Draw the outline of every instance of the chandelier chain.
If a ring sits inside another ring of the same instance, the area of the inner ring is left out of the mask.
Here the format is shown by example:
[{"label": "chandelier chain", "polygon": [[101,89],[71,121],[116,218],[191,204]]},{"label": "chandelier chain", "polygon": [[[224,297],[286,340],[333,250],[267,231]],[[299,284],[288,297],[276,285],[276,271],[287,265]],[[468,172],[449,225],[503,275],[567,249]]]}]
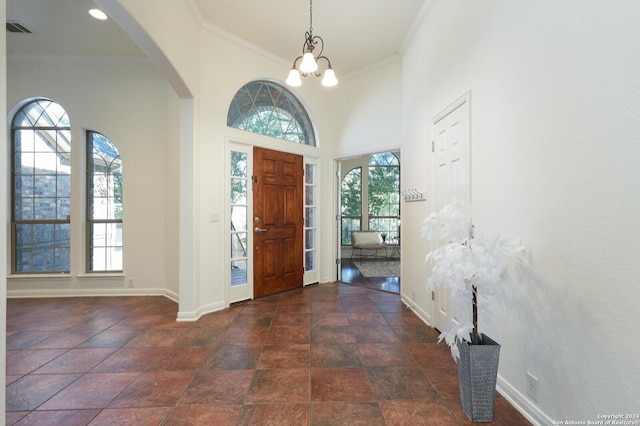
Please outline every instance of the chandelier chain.
[{"label": "chandelier chain", "polygon": [[312,0],[310,0],[310,21],[309,32],[311,33],[313,32],[312,25],[313,22],[312,17]]}]

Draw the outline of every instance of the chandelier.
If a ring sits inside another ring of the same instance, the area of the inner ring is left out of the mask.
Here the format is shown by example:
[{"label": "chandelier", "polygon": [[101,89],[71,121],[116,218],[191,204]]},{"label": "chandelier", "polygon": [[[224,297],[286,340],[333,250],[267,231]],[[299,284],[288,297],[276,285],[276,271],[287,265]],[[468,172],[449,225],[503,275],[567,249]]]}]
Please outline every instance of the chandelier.
[{"label": "chandelier", "polygon": [[[321,37],[313,35],[312,20],[312,0],[310,0],[310,22],[309,29],[305,34],[305,39],[302,50],[303,55],[299,56],[294,60],[292,68],[289,73],[286,83],[290,86],[297,87],[302,85],[301,74],[304,78],[308,75],[313,74],[318,77],[323,76],[321,83],[323,86],[330,87],[337,85],[338,81],[330,61],[326,56],[322,55],[324,48],[324,42]],[[327,64],[324,74],[318,70],[319,68],[318,62],[321,60],[326,60]],[[318,54],[314,56],[314,49],[319,48]]]}]

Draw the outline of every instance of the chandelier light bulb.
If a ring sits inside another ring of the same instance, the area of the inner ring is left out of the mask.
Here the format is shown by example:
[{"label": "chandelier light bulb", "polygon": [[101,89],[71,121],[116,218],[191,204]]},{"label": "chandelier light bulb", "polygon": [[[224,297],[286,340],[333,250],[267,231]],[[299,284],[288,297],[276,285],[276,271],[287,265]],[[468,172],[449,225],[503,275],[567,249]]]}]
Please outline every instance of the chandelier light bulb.
[{"label": "chandelier light bulb", "polygon": [[329,68],[325,70],[324,75],[322,79],[321,84],[326,87],[332,87],[337,85],[338,83],[334,70],[331,68]]},{"label": "chandelier light bulb", "polygon": [[299,68],[301,72],[305,74],[309,74],[317,71],[318,67],[312,52],[308,51],[303,55],[302,63],[301,61]]},{"label": "chandelier light bulb", "polygon": [[285,83],[292,87],[298,87],[302,85],[302,81],[301,78],[300,73],[297,69],[293,68],[290,71]]},{"label": "chandelier light bulb", "polygon": [[94,8],[95,9],[90,9],[88,12],[92,17],[98,20],[106,20],[109,18],[108,17],[102,10]]}]

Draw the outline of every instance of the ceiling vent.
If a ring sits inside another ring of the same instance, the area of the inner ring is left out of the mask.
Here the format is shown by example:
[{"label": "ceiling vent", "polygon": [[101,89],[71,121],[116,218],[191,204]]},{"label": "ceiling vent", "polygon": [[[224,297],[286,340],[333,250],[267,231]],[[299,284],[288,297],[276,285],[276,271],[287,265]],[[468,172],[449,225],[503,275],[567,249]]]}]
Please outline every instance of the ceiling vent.
[{"label": "ceiling vent", "polygon": [[32,32],[31,30],[19,22],[15,21],[7,21],[6,24],[6,28],[7,32],[12,33],[22,33],[31,34]]}]

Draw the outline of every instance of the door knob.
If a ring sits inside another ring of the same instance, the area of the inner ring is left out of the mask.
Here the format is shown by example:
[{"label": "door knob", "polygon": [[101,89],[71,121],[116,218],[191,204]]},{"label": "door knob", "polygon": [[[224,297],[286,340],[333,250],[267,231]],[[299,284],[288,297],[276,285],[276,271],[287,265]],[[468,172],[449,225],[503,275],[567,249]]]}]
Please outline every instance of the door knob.
[{"label": "door knob", "polygon": [[254,229],[256,233],[267,232],[267,229],[265,228],[261,228],[257,227]]}]

